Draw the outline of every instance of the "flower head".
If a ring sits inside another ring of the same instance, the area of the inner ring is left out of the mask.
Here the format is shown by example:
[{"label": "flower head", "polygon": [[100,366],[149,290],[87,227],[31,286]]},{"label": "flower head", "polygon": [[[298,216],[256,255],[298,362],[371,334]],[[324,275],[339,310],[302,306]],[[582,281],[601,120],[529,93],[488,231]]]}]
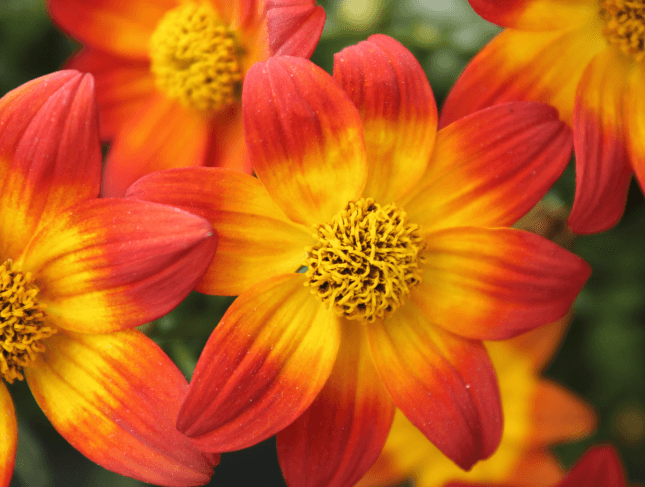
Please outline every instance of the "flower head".
[{"label": "flower head", "polygon": [[376,459],[388,434],[396,405],[420,431],[463,469],[492,454],[501,436],[502,420],[495,374],[481,340],[506,338],[563,316],[590,273],[586,262],[538,236],[503,226],[514,222],[537,202],[567,163],[570,132],[551,108],[540,104],[511,104],[482,111],[436,133],[437,114],[433,95],[420,65],[404,47],[387,36],[377,35],[336,55],[333,78],[305,59],[285,56],[258,63],[248,73],[243,92],[246,141],[258,178],[222,169],[197,168],[159,172],[146,176],[129,188],[128,196],[176,205],[218,223],[219,250],[197,290],[238,297],[211,336],[201,355],[177,424],[204,451],[226,451],[250,446],[278,432],[278,451],[283,472],[289,485],[348,485],[357,481]]},{"label": "flower head", "polygon": [[509,2],[486,0],[469,0],[473,8],[486,19],[507,28],[478,53],[464,71],[446,100],[442,113],[441,123],[445,125],[467,114],[496,103],[521,100],[531,100],[549,103],[558,109],[562,118],[573,127],[576,162],[576,193],[574,205],[568,223],[576,233],[593,233],[609,229],[618,222],[624,210],[629,183],[634,172],[641,185],[645,183],[645,167],[642,163],[645,153],[643,113],[645,100],[642,94],[645,90],[645,5],[642,1],[610,0],[578,0],[571,2],[554,2],[542,0],[520,0]]},{"label": "flower head", "polygon": [[325,20],[325,12],[311,0],[118,0],[100,1],[72,0],[48,0],[49,10],[55,22],[68,33],[82,42],[84,47],[67,65],[72,68],[91,73],[96,77],[101,139],[113,141],[105,166],[102,193],[106,196],[122,196],[129,185],[143,175],[156,170],[187,166],[220,166],[250,172],[243,135],[241,116],[241,89],[246,73],[252,64],[274,54],[310,56],[315,48]]},{"label": "flower head", "polygon": [[0,100],[0,396],[0,486],[8,486],[12,474],[17,442],[17,425],[13,406],[6,383],[26,379],[39,405],[55,427],[74,447],[98,464],[122,474],[163,485],[176,486],[200,485],[208,481],[218,457],[202,455],[173,425],[187,386],[186,379],[155,343],[133,328],[167,313],[192,290],[215,251],[215,232],[207,221],[172,207],[127,199],[99,199],[101,160],[92,76],[64,70],[23,85]]}]

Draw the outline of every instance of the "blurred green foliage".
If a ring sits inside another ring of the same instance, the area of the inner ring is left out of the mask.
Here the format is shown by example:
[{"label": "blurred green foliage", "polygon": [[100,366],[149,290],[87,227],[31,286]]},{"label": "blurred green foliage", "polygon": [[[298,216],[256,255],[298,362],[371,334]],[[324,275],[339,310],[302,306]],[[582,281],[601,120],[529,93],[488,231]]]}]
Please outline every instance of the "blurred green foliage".
[{"label": "blurred green foliage", "polygon": [[[594,405],[598,409],[599,429],[594,436],[580,443],[560,446],[555,449],[566,466],[570,466],[591,442],[611,442],[619,448],[632,481],[645,482],[645,209],[640,189],[633,183],[624,220],[614,229],[601,235],[579,238],[575,251],[593,265],[594,274],[578,300],[576,317],[558,355],[546,372],[548,376],[564,384]],[[479,18],[463,0],[320,0],[328,16],[323,36],[312,60],[331,73],[334,53],[375,33],[384,33],[395,37],[413,52],[425,70],[440,106],[451,85],[468,61],[499,29]],[[57,434],[33,400],[25,383],[10,385],[19,418],[19,448],[12,487],[95,486],[132,487],[144,484],[112,473],[96,466],[73,449]],[[42,0],[2,0],[0,7],[0,95],[28,80],[58,69],[77,46],[51,26]],[[169,315],[143,327],[167,352],[189,379],[204,344],[232,299],[206,296],[194,293]],[[224,455],[211,484],[221,487],[255,485],[283,485],[275,453],[274,439],[247,450]],[[573,201],[574,171],[570,167],[553,190],[551,195],[569,204]]]}]

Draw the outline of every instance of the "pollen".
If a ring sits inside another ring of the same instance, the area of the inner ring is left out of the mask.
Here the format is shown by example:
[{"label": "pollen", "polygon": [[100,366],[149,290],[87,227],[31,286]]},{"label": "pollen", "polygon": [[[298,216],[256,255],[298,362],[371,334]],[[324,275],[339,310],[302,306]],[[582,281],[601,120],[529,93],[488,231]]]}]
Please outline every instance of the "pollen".
[{"label": "pollen", "polygon": [[150,40],[151,71],[154,77],[157,88],[171,98],[178,100],[187,108],[210,114],[221,111],[240,100],[242,78],[240,63],[241,52],[234,34],[220,18],[210,3],[186,2],[167,12],[158,24]]},{"label": "pollen", "polygon": [[418,225],[408,223],[406,213],[392,204],[381,206],[370,199],[362,198],[355,202],[351,202],[328,222],[317,228],[318,243],[307,249],[307,284],[313,293],[338,314],[352,320],[371,322],[378,318],[382,318],[402,305],[403,299],[414,285],[420,282],[423,244]]},{"label": "pollen", "polygon": [[603,33],[608,42],[616,46],[624,53],[639,62],[645,58],[645,0],[600,0],[600,15],[605,24]]},{"label": "pollen", "polygon": [[10,383],[17,379],[23,380],[22,368],[34,361],[38,353],[42,352],[46,349],[40,342],[54,334],[57,330],[44,324],[45,314],[38,303],[37,296],[40,290],[34,283],[33,277],[30,272],[24,273],[15,270],[11,260],[6,260],[0,267],[0,372],[5,380]]}]

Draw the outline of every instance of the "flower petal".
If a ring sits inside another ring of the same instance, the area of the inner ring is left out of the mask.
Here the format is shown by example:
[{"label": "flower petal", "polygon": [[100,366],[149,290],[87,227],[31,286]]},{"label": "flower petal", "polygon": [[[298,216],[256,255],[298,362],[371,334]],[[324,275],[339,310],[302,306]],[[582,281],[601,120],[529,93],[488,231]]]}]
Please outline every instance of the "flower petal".
[{"label": "flower petal", "polygon": [[16,258],[42,222],[78,202],[97,197],[100,183],[101,159],[93,80],[90,75],[83,75],[75,71],[60,71],[29,82],[7,94],[0,101],[0,206],[2,213],[0,220],[0,256]]},{"label": "flower petal", "polygon": [[126,123],[130,119],[137,115],[147,104],[156,91],[153,78],[150,72],[148,62],[125,59],[92,49],[85,48],[76,53],[67,64],[68,68],[90,73],[94,76],[96,87],[96,96],[99,109],[99,119],[101,138],[105,140],[112,139]]},{"label": "flower petal", "polygon": [[289,274],[261,283],[239,296],[226,313],[208,341],[197,364],[188,393],[181,408],[177,424],[178,429],[191,437],[195,445],[203,451],[231,451],[251,446],[271,436],[291,423],[309,407],[324,385],[333,367],[340,340],[339,323],[333,312],[326,310],[304,285],[305,277],[300,274]]},{"label": "flower petal", "polygon": [[603,445],[588,449],[581,459],[574,466],[567,476],[561,482],[557,484],[557,487],[577,487],[581,486],[590,487],[626,487],[626,483],[625,476],[621,462],[613,448],[609,446]]},{"label": "flower petal", "polygon": [[364,328],[346,320],[342,325],[341,344],[334,368],[325,386],[311,406],[293,423],[277,435],[278,456],[286,482],[291,487],[341,487],[353,485],[360,479],[378,457],[385,442],[393,420],[395,407],[377,372],[372,359]]},{"label": "flower petal", "polygon": [[25,371],[27,380],[36,400],[56,429],[76,448],[91,460],[117,473],[155,484],[174,486],[200,485],[208,481],[212,473],[211,465],[186,437],[175,430],[174,424],[181,400],[187,389],[186,381],[178,369],[157,345],[138,331],[129,330],[105,335],[77,334],[61,332],[46,340],[46,350]]},{"label": "flower petal", "polygon": [[483,340],[506,339],[563,317],[567,312],[591,273],[590,266],[582,259],[540,236],[527,232],[506,228],[489,229],[470,227],[443,230],[427,235],[422,280],[411,292],[410,299],[420,307],[431,322],[461,336]]},{"label": "flower petal", "polygon": [[541,101],[557,107],[561,119],[571,124],[576,87],[585,68],[595,54],[605,48],[606,44],[601,33],[602,27],[595,22],[578,29],[543,32],[528,32],[509,30],[502,32],[477,54],[462,73],[446,99],[441,112],[440,128],[466,115],[482,108],[509,101]]},{"label": "flower petal", "polygon": [[625,124],[626,142],[628,147],[631,163],[635,172],[641,188],[645,188],[645,77],[645,66],[639,65],[633,68],[627,80],[627,88],[623,100],[623,121]]},{"label": "flower petal", "polygon": [[446,332],[428,322],[423,314],[412,303],[407,303],[385,320],[369,326],[368,331],[372,353],[378,370],[396,405],[417,428],[448,457],[464,469],[468,470],[479,460],[489,457],[498,446],[502,432],[502,415],[498,385],[492,364],[481,342],[466,340]]},{"label": "flower petal", "polygon": [[315,0],[268,0],[266,4],[267,12],[267,21],[270,47],[272,55],[287,55],[308,58],[313,54],[322,33],[326,18],[326,14],[322,6],[316,6]]},{"label": "flower petal", "polygon": [[[614,226],[620,219],[624,211],[630,182],[633,171],[630,164],[625,137],[623,100],[625,100],[629,69],[621,55],[608,47],[595,57],[586,69],[578,86],[574,116],[574,139],[576,158],[576,192],[574,204],[568,222],[573,232],[586,234],[604,231]],[[625,111],[630,111],[633,107],[629,101]]]},{"label": "flower petal", "polygon": [[108,197],[122,197],[130,185],[144,175],[152,172],[176,167],[199,166],[204,164],[207,147],[208,119],[201,114],[185,110],[179,103],[159,94],[150,99],[139,115],[128,122],[114,138],[105,165],[102,186],[102,195]]},{"label": "flower petal", "polygon": [[369,170],[364,194],[378,201],[394,201],[407,192],[423,174],[431,155],[437,127],[437,109],[433,94],[422,67],[410,52],[396,40],[384,35],[373,35],[368,40],[346,48],[334,56],[334,77],[342,86],[358,109],[362,120]]},{"label": "flower petal", "polygon": [[367,167],[360,117],[355,107],[339,85],[323,70],[305,59],[285,56],[273,58],[253,66],[247,75],[243,88],[243,117],[248,151],[255,170],[271,196],[289,218],[298,223],[319,224],[327,221],[351,201],[359,197],[365,184]]},{"label": "flower petal", "polygon": [[61,328],[85,333],[103,333],[140,325],[164,315],[175,307],[194,287],[205,271],[215,251],[216,241],[211,225],[203,219],[169,206],[129,199],[96,199],[76,206],[52,219],[35,235],[18,263],[26,271],[32,272],[37,278],[40,289],[39,299],[45,305],[48,318]]},{"label": "flower petal", "polygon": [[208,149],[205,158],[204,165],[210,167],[220,167],[237,170],[250,174],[252,173],[251,161],[248,157],[245,141],[243,128],[241,104],[239,105],[234,105],[224,112],[213,117],[209,124]]},{"label": "flower petal", "polygon": [[177,0],[47,0],[49,12],[55,23],[67,33],[84,44],[107,52],[131,58],[147,59],[149,50],[149,39],[165,12],[177,5]]},{"label": "flower petal", "polygon": [[506,0],[502,2],[495,0],[469,0],[471,7],[482,17],[490,22],[503,26],[523,30],[533,30],[540,31],[556,29],[566,29],[577,26],[589,21],[593,15],[598,15],[598,6],[596,0],[569,0],[565,1],[559,0]]},{"label": "flower petal", "polygon": [[0,440],[0,479],[0,487],[9,487],[13,473],[16,455],[18,436],[17,422],[13,402],[5,384],[0,381]]},{"label": "flower petal", "polygon": [[296,272],[306,258],[305,247],[313,244],[313,237],[307,228],[292,223],[273,202],[260,182],[254,177],[235,171],[213,168],[182,168],[152,173],[139,180],[129,188],[127,196],[170,205],[208,219],[217,230],[218,242],[217,253],[197,289],[208,294],[236,296],[250,287],[274,276]]},{"label": "flower petal", "polygon": [[433,155],[426,172],[415,188],[406,196],[403,205],[410,220],[421,225],[423,233],[441,228],[467,225],[480,226],[511,226],[538,203],[559,177],[569,162],[572,148],[572,132],[559,118],[555,109],[540,103],[515,102],[495,106],[479,111],[459,120],[439,131]]}]

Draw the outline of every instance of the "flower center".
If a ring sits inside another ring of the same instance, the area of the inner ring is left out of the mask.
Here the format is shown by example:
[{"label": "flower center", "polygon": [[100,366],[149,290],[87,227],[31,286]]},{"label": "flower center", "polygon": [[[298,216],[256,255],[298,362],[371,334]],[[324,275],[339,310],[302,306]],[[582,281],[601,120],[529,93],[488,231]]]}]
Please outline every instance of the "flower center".
[{"label": "flower center", "polygon": [[168,11],[158,24],[150,40],[151,71],[154,76],[157,87],[168,96],[179,100],[185,107],[205,112],[217,112],[238,101],[240,96],[242,75],[239,63],[239,56],[241,52],[231,31],[220,19],[217,13],[209,3],[200,3],[188,2]]},{"label": "flower center", "polygon": [[11,260],[6,260],[0,267],[0,373],[8,383],[12,383],[16,379],[23,380],[22,368],[28,365],[35,359],[37,354],[46,350],[40,341],[49,337],[56,333],[56,329],[45,325],[43,321],[45,316],[36,298],[39,291],[30,272],[22,273],[13,269]]},{"label": "flower center", "polygon": [[645,56],[645,0],[600,0],[600,15],[605,23],[603,33],[606,39],[612,44],[616,45],[626,54],[632,57],[637,61],[641,61]]},{"label": "flower center", "polygon": [[318,227],[318,242],[307,250],[308,255],[306,276],[313,293],[338,314],[350,319],[371,322],[394,310],[403,304],[403,298],[421,278],[419,267],[423,260],[419,254],[424,245],[418,231],[418,225],[408,223],[405,212],[390,204],[382,207],[371,199],[362,198],[355,202],[351,202],[329,222]]}]

